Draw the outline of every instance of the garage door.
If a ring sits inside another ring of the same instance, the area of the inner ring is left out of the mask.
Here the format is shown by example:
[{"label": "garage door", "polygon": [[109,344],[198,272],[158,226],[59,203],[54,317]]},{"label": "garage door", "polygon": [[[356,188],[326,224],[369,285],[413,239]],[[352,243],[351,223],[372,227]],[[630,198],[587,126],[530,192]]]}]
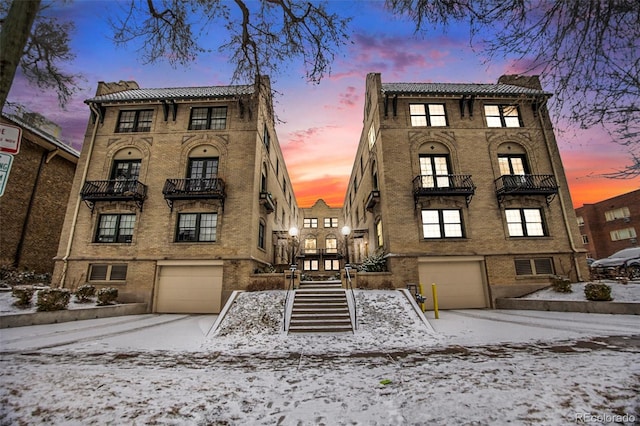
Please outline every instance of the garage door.
[{"label": "garage door", "polygon": [[488,296],[485,282],[484,259],[476,257],[435,257],[419,259],[419,274],[424,293],[427,298],[425,305],[427,309],[433,309],[433,300],[431,287],[432,283],[436,283],[439,309],[451,309],[484,308],[489,307]]},{"label": "garage door", "polygon": [[222,265],[159,265],[159,269],[156,304],[155,311],[161,313],[220,313],[223,269]]}]

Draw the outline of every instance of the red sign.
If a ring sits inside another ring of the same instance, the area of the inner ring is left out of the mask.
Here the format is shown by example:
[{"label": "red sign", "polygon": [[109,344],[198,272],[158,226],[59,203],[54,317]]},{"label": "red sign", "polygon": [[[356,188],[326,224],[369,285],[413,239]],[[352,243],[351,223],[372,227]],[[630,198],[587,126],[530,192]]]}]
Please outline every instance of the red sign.
[{"label": "red sign", "polygon": [[0,152],[16,155],[19,151],[22,131],[20,127],[4,124],[0,124]]}]

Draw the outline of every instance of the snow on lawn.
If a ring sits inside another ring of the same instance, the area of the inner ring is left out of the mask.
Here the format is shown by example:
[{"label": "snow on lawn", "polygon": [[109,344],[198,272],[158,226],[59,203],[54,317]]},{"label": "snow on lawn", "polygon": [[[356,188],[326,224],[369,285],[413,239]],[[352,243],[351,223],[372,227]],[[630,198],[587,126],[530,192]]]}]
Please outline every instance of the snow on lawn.
[{"label": "snow on lawn", "polygon": [[[271,291],[240,294],[222,323],[198,351],[91,351],[78,346],[0,355],[0,424],[111,425],[376,425],[477,424],[562,425],[585,421],[592,424],[635,424],[640,418],[640,342],[638,337],[585,338],[579,341],[546,340],[487,345],[450,344],[441,333],[435,333],[417,318],[406,298],[398,291],[357,291],[359,329],[355,334],[309,335],[287,335],[282,332],[281,312],[285,292]],[[635,317],[618,316],[614,322],[633,324]],[[578,318],[608,318],[612,317],[583,314]],[[443,314],[454,318],[458,313]]]},{"label": "snow on lawn", "polygon": [[[640,302],[640,281],[631,281],[625,284],[612,280],[603,280],[599,282],[609,285],[611,289],[612,302]],[[586,301],[584,290],[587,283],[572,283],[572,292],[568,293],[555,292],[552,288],[547,288],[521,298],[523,299],[550,300],[570,300]]]},{"label": "snow on lawn", "polygon": [[356,304],[358,311],[358,330],[354,333],[310,334],[288,334],[283,331],[282,313],[286,291],[270,291],[269,292],[241,293],[209,342],[209,349],[224,352],[263,353],[267,351],[274,356],[285,356],[291,353],[318,354],[347,354],[355,352],[367,352],[411,350],[432,346],[440,340],[431,329],[422,322],[403,294],[398,291],[356,291]]}]

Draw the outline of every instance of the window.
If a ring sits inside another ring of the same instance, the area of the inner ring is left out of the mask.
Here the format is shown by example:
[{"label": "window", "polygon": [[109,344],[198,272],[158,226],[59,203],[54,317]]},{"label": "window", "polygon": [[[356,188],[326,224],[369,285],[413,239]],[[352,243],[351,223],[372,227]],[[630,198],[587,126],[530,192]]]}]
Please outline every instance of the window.
[{"label": "window", "polygon": [[313,254],[317,253],[317,242],[316,238],[306,238],[304,241],[304,253],[309,254]]},{"label": "window", "polygon": [[615,230],[610,232],[610,236],[612,241],[617,241],[629,239],[634,238],[638,237],[637,236],[635,228],[631,227],[629,228],[622,229],[618,230]]},{"label": "window", "polygon": [[380,218],[376,223],[376,236],[377,246],[379,247],[383,247],[384,243],[383,235],[382,222]]},{"label": "window", "polygon": [[203,191],[208,189],[212,189],[215,185],[215,180],[217,177],[219,161],[218,157],[211,157],[209,158],[190,158],[188,168],[188,190],[193,191]]},{"label": "window", "polygon": [[324,218],[324,227],[327,228],[337,228],[338,226],[338,218]]},{"label": "window", "polygon": [[306,271],[318,271],[319,269],[319,261],[316,259],[310,259],[308,260],[304,260],[303,263],[303,269]]},{"label": "window", "polygon": [[581,216],[576,217],[578,226],[584,226],[585,222],[583,217]]},{"label": "window", "polygon": [[552,258],[533,258],[529,259],[515,259],[515,265],[516,275],[550,275],[554,274],[554,271]]},{"label": "window", "polygon": [[217,237],[217,213],[183,213],[178,215],[178,224],[176,236],[176,242],[215,242]]},{"label": "window", "polygon": [[422,183],[422,188],[442,188],[450,186],[449,177],[449,168],[448,166],[449,160],[447,155],[421,155],[419,158]]},{"label": "window", "polygon": [[485,114],[488,127],[522,127],[522,126],[517,105],[485,105]]},{"label": "window", "polygon": [[589,240],[588,235],[584,234],[582,234],[582,238],[583,244],[588,244],[589,242]]},{"label": "window", "polygon": [[630,218],[630,211],[628,207],[623,207],[618,209],[610,210],[605,212],[605,217],[606,221],[612,221],[618,219]]},{"label": "window", "polygon": [[115,160],[113,164],[111,175],[111,179],[114,180],[122,179],[127,180],[137,180],[139,176],[141,164],[140,158],[135,160]]},{"label": "window", "polygon": [[412,126],[427,126],[438,127],[447,126],[447,122],[444,104],[410,104],[410,113]]},{"label": "window", "polygon": [[373,124],[372,124],[368,132],[368,137],[369,149],[372,149],[375,144],[376,140],[376,132],[374,127]]},{"label": "window", "polygon": [[89,281],[125,281],[127,274],[127,264],[89,264]]},{"label": "window", "polygon": [[540,209],[506,209],[505,211],[509,235],[511,237],[531,237],[544,236],[546,235],[542,219],[542,214]]},{"label": "window", "polygon": [[269,152],[270,146],[270,137],[266,124],[264,125],[263,134],[263,143],[266,148],[267,152]]},{"label": "window", "polygon": [[460,238],[464,236],[463,231],[460,210],[422,210],[422,216],[423,238],[427,239],[438,238]]},{"label": "window", "polygon": [[316,218],[304,218],[303,221],[303,227],[306,228],[318,228],[318,219]]},{"label": "window", "polygon": [[151,130],[151,127],[153,115],[153,110],[134,110],[132,111],[120,111],[117,125],[116,132],[120,133],[133,132],[147,132]]},{"label": "window", "polygon": [[327,236],[325,240],[325,245],[326,253],[334,254],[337,253],[337,238],[334,236]]},{"label": "window", "polygon": [[96,234],[95,242],[102,243],[131,243],[135,221],[135,214],[103,214],[99,216],[98,227]]},{"label": "window", "polygon": [[340,270],[340,261],[336,259],[328,259],[324,260],[324,270],[327,271],[336,271]]},{"label": "window", "polygon": [[258,246],[261,250],[266,248],[266,227],[265,223],[261,220],[259,221],[258,234]]},{"label": "window", "polygon": [[529,174],[528,168],[525,155],[499,155],[498,159],[501,176],[508,175],[524,175]]},{"label": "window", "polygon": [[209,129],[214,130],[222,130],[226,128],[227,106],[222,107],[202,107],[192,108],[189,127],[190,130],[205,130]]}]

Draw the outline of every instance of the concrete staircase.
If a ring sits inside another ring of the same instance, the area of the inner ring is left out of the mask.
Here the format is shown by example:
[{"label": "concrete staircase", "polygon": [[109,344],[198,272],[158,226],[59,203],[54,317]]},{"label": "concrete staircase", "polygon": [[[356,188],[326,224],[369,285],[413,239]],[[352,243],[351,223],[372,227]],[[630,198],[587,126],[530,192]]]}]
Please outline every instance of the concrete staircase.
[{"label": "concrete staircase", "polygon": [[295,292],[289,329],[289,333],[336,333],[353,332],[345,290],[341,289],[341,281],[309,281],[300,283],[300,287]]}]

